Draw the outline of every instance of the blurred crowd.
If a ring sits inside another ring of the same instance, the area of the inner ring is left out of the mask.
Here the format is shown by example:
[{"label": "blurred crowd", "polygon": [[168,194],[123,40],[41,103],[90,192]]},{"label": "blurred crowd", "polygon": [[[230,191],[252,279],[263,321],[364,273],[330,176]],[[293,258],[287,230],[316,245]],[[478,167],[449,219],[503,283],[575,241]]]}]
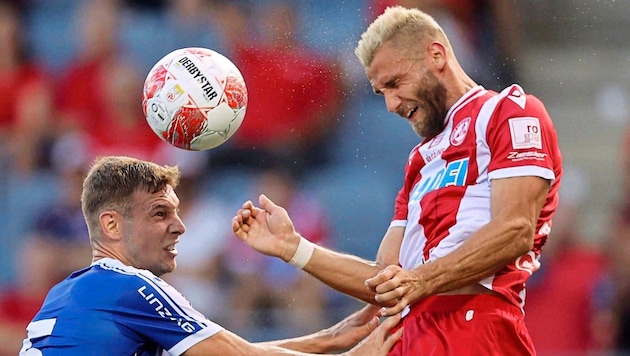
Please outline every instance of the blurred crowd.
[{"label": "blurred crowd", "polygon": [[[299,231],[312,241],[372,259],[391,216],[394,200],[408,152],[419,140],[404,122],[387,113],[380,97],[374,96],[352,51],[365,26],[387,6],[395,4],[418,7],[434,15],[447,31],[464,66],[477,82],[493,90],[518,81],[519,15],[516,1],[487,0],[1,0],[0,7],[0,203],[3,248],[0,252],[0,355],[15,355],[25,334],[25,328],[51,286],[91,260],[88,237],[79,202],[82,178],[95,156],[118,154],[178,165],[184,174],[178,193],[187,230],[179,245],[178,270],[167,278],[205,315],[251,340],[293,336],[321,329],[358,307],[358,302],[334,292],[295,268],[252,252],[231,235],[230,218],[245,199],[255,199],[262,191],[289,210]],[[541,355],[574,355],[630,349],[630,208],[624,207],[611,220],[610,242],[593,246],[576,228],[589,184],[577,171],[568,175],[553,230],[543,254],[542,269],[532,277],[527,296],[526,321]],[[144,119],[141,106],[142,83],[155,61],[174,49],[193,46],[211,48],[226,55],[241,69],[250,93],[245,121],[234,137],[220,148],[205,152],[187,152],[169,146],[152,133]],[[630,158],[623,156],[625,169],[630,170]]]}]

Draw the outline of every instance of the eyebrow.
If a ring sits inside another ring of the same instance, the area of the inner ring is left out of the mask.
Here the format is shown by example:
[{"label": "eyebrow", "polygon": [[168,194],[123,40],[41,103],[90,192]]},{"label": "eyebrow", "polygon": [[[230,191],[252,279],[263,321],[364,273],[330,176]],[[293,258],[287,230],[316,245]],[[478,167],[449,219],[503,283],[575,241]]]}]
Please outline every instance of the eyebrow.
[{"label": "eyebrow", "polygon": [[[394,76],[386,82],[383,86],[383,88],[392,88],[396,86],[396,84],[400,78],[399,76]],[[373,92],[376,94],[381,95],[383,94],[381,90],[373,87]]]},{"label": "eyebrow", "polygon": [[159,203],[161,204],[152,205],[149,210],[150,211],[158,210],[161,209],[174,210],[178,210],[178,208],[177,207],[173,207],[167,204],[165,204]]}]

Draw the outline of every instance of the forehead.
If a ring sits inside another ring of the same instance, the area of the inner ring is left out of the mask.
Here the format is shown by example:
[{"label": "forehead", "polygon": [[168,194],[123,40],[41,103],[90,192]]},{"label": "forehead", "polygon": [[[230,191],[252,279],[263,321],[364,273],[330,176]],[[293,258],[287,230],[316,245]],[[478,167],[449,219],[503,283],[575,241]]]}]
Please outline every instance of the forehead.
[{"label": "forehead", "polygon": [[134,194],[135,199],[143,209],[150,209],[158,205],[167,205],[175,208],[179,206],[179,199],[171,185],[166,185],[165,188],[154,193],[147,191],[143,189],[137,190]]},{"label": "forehead", "polygon": [[411,58],[410,57],[408,51],[401,50],[390,42],[385,42],[376,51],[372,61],[366,69],[366,74],[373,88],[380,88],[386,86],[388,82],[398,78],[411,71],[415,63],[418,63]]},{"label": "forehead", "polygon": [[387,68],[388,66],[383,64],[387,64],[387,58],[389,58],[392,51],[385,43],[376,50],[373,57],[371,62],[365,69],[367,76],[371,81],[369,82],[376,81],[378,77],[382,76],[381,71],[382,73],[383,68]]}]

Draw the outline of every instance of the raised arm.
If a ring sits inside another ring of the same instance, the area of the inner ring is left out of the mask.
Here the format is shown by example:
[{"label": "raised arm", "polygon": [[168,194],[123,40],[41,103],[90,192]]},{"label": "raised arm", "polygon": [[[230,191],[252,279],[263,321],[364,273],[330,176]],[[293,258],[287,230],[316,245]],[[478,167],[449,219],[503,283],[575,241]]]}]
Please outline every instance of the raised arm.
[{"label": "raised arm", "polygon": [[366,287],[365,280],[372,277],[388,264],[398,264],[398,254],[403,235],[403,228],[390,228],[386,233],[379,248],[376,262],[368,261],[358,257],[338,252],[310,243],[296,231],[286,210],[277,205],[264,195],[259,198],[260,208],[253,205],[251,201],[246,202],[233,219],[232,225],[235,235],[257,251],[270,256],[281,258],[283,261],[293,263],[329,286],[341,292],[370,303],[376,303],[374,292]]}]

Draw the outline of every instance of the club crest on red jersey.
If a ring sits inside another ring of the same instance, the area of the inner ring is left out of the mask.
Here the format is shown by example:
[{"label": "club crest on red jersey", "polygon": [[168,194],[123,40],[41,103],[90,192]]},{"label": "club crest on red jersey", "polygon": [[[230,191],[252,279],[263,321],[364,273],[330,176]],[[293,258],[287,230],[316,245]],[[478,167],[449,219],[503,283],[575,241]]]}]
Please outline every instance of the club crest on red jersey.
[{"label": "club crest on red jersey", "polygon": [[456,125],[451,133],[450,137],[450,141],[451,145],[455,146],[459,146],[465,139],[468,132],[471,120],[471,117],[466,117]]}]

